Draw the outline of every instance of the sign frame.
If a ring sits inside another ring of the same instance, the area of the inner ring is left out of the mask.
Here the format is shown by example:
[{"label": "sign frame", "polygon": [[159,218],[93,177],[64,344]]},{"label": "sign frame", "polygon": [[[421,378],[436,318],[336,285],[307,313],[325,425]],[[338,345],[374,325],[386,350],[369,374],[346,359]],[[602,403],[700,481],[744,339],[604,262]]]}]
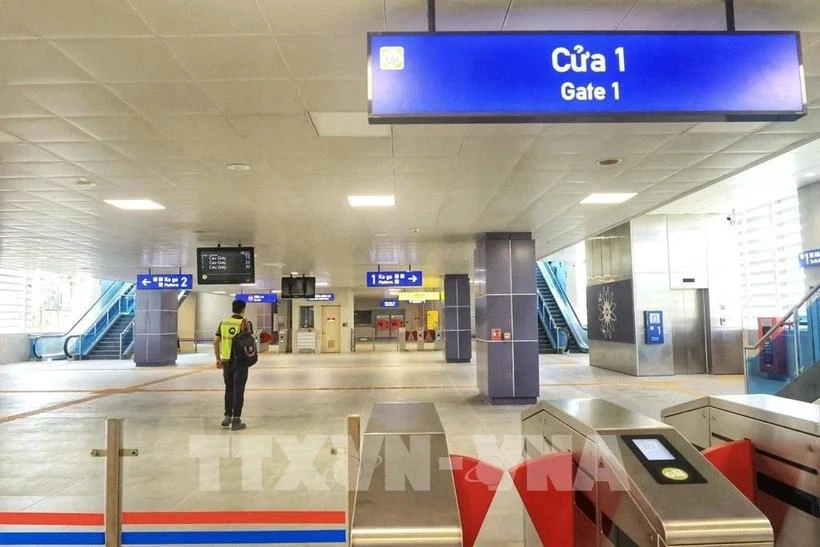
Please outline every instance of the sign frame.
[{"label": "sign frame", "polygon": [[307,298],[306,300],[310,302],[331,302],[335,301],[335,293],[316,293],[313,298]]},{"label": "sign frame", "polygon": [[799,263],[801,268],[812,268],[820,266],[820,249],[809,249],[800,252],[798,256]]},{"label": "sign frame", "polygon": [[[275,305],[279,304],[279,295],[275,293],[236,293],[233,299],[243,301],[249,304],[270,304]],[[261,300],[257,301],[252,299],[260,297],[265,297]]]},{"label": "sign frame", "polygon": [[[176,274],[138,274],[136,278],[136,290],[175,290],[173,291],[185,290],[189,291],[193,290],[193,274]],[[165,278],[174,278],[179,280],[177,286],[171,287],[159,286],[157,278],[162,278],[163,286],[165,283]]]},{"label": "sign frame", "polygon": [[[367,288],[375,288],[412,287],[422,287],[424,278],[423,274],[423,270],[408,270],[406,271],[368,271],[366,274],[366,282]],[[399,282],[383,283],[380,284],[378,277],[384,275],[399,280]],[[417,277],[416,281],[410,281],[410,276]],[[371,282],[372,277],[376,277],[375,281]]]},{"label": "sign frame", "polygon": [[[678,30],[620,31],[572,30],[568,31],[444,31],[432,33],[421,31],[400,32],[372,31],[367,33],[368,121],[369,125],[396,124],[467,124],[510,123],[625,123],[648,122],[763,122],[794,121],[808,114],[808,103],[801,35],[800,31],[694,31]],[[508,37],[514,35],[571,35],[633,35],[637,36],[660,35],[790,35],[796,38],[797,57],[802,89],[802,109],[798,111],[775,111],[763,112],[745,111],[727,112],[723,111],[630,113],[607,112],[583,113],[523,113],[519,114],[497,113],[463,115],[454,113],[430,115],[400,114],[373,114],[373,37],[389,36],[503,35]]]}]

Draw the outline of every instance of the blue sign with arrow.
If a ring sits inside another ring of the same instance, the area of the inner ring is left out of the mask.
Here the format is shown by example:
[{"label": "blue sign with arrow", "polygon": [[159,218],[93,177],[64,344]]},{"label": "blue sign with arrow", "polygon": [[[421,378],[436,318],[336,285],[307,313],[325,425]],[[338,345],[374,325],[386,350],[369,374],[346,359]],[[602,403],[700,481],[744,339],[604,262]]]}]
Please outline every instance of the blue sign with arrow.
[{"label": "blue sign with arrow", "polygon": [[137,290],[191,290],[193,287],[193,276],[189,274],[142,274],[137,276],[136,286]]},{"label": "blue sign with arrow", "polygon": [[376,272],[367,272],[367,287],[373,288],[384,287],[420,287],[423,283],[423,275],[422,271],[378,271]]},{"label": "blue sign with arrow", "polygon": [[236,300],[240,300],[249,303],[272,304],[277,304],[279,300],[277,294],[271,293],[249,294],[239,293],[235,295]]}]

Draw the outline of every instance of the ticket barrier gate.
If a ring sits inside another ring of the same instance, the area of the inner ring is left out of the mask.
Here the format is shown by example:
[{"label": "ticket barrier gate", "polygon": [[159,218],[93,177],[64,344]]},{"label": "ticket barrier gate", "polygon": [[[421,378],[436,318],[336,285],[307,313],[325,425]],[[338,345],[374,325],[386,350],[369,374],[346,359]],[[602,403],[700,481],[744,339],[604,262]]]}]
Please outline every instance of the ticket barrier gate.
[{"label": "ticket barrier gate", "polygon": [[[542,461],[546,454],[565,455],[572,470],[572,484],[559,484],[560,478],[549,481],[553,490],[572,489],[570,504],[574,521],[574,542],[568,545],[632,547],[706,546],[719,547],[737,546],[760,547],[773,545],[773,529],[766,517],[688,442],[677,430],[670,426],[601,399],[572,399],[541,402],[522,413],[525,463]],[[544,524],[551,519],[551,506],[528,504],[525,497],[525,506],[531,519],[525,519],[525,546],[551,545],[544,539]]]},{"label": "ticket barrier gate", "polygon": [[768,517],[773,526],[777,547],[820,545],[820,445],[820,407],[815,404],[763,394],[705,397],[664,409],[661,414],[664,421],[678,429],[693,445],[704,450],[704,454],[719,469]]}]

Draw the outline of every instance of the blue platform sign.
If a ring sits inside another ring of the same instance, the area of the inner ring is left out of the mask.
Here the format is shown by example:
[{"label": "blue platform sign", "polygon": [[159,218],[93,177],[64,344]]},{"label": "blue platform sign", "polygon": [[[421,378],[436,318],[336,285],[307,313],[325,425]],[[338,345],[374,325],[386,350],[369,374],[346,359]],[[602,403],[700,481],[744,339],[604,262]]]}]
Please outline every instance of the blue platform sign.
[{"label": "blue platform sign", "polygon": [[820,266],[820,249],[814,249],[801,252],[799,258],[800,266],[804,268],[809,267],[813,267]]},{"label": "blue platform sign", "polygon": [[136,287],[139,290],[191,290],[193,287],[193,276],[188,274],[142,274],[137,276]]},{"label": "blue platform sign", "polygon": [[335,300],[335,293],[317,293],[313,298],[309,298],[308,301],[317,302],[326,302]]},{"label": "blue platform sign", "polygon": [[423,275],[422,271],[383,271],[381,272],[367,272],[367,287],[420,287],[423,283]]},{"label": "blue platform sign", "polygon": [[240,300],[249,303],[272,304],[278,304],[279,300],[278,295],[274,293],[265,293],[253,294],[239,293],[235,295],[236,300]]},{"label": "blue platform sign", "polygon": [[644,311],[645,341],[646,345],[658,345],[664,343],[664,339],[663,312],[659,310],[655,311]]},{"label": "blue platform sign", "polygon": [[419,123],[625,121],[791,121],[807,114],[799,32],[439,32],[435,33],[369,33],[369,123]]},{"label": "blue platform sign", "polygon": [[381,300],[380,301],[380,307],[385,309],[392,308],[399,308],[400,306],[400,301],[397,299],[383,299]]}]

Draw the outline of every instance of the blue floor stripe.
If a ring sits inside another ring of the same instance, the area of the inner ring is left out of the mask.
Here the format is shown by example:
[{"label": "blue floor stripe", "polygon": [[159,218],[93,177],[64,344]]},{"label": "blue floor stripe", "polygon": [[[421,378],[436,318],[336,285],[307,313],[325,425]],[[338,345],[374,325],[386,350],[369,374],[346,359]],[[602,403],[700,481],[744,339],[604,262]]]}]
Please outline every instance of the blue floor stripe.
[{"label": "blue floor stripe", "polygon": [[0,532],[0,545],[78,545],[104,545],[104,533],[100,532]]},{"label": "blue floor stripe", "polygon": [[239,531],[172,531],[150,532],[122,532],[122,545],[187,545],[194,544],[207,545],[230,544],[253,544],[342,543],[346,542],[346,533],[344,529],[332,530],[319,530],[308,529],[304,530]]}]

